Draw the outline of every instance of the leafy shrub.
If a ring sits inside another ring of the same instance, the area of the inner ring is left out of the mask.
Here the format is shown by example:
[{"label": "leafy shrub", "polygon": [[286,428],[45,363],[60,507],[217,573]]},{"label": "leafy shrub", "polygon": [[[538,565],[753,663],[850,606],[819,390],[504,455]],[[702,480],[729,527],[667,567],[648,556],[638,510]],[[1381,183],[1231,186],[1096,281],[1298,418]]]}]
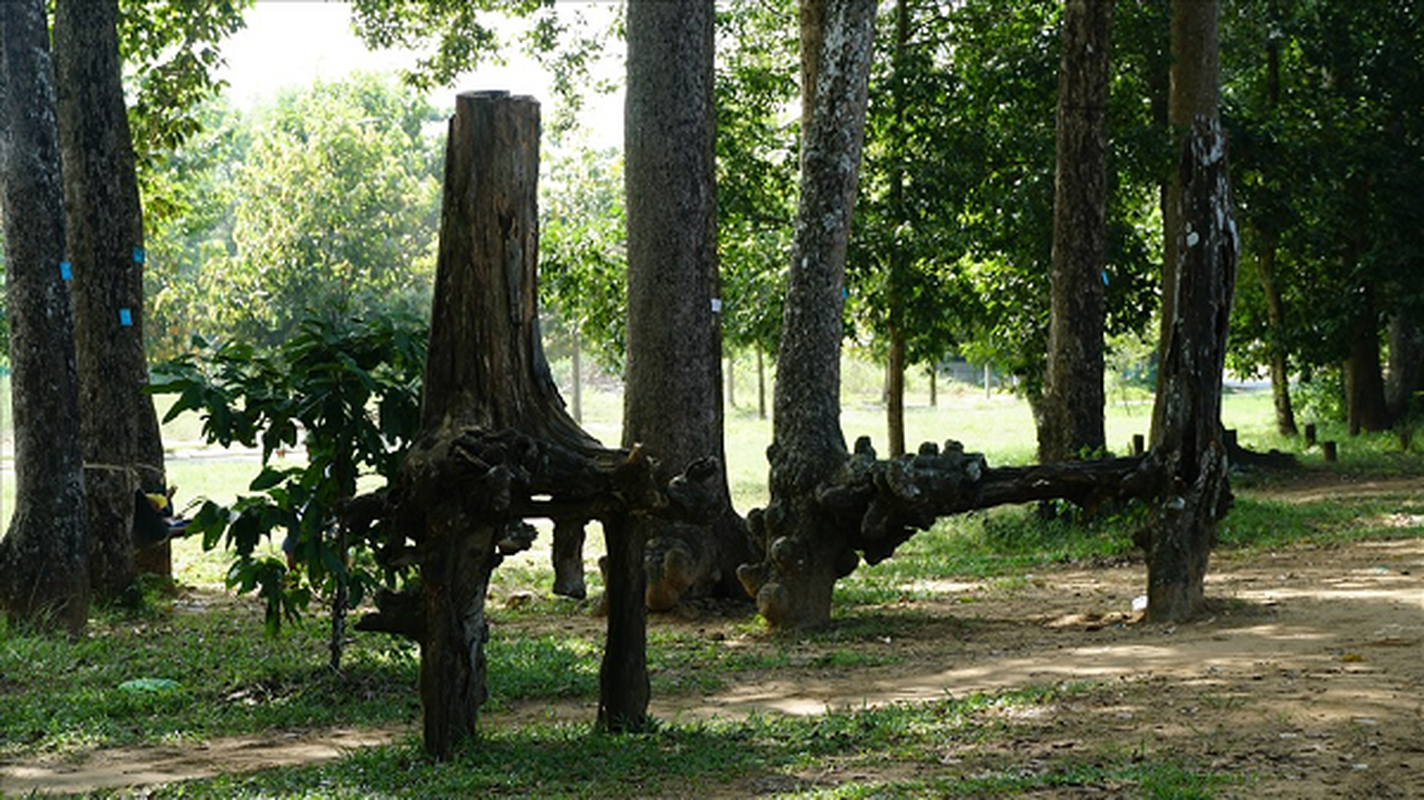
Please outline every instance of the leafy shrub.
[{"label": "leafy shrub", "polygon": [[[267,627],[273,631],[304,613],[317,592],[333,600],[332,664],[338,665],[344,612],[377,585],[397,586],[409,576],[378,569],[371,555],[382,536],[378,523],[355,539],[339,523],[339,508],[357,494],[359,481],[371,475],[390,481],[419,429],[419,399],[427,336],[426,324],[412,317],[394,315],[371,320],[303,320],[296,335],[272,349],[258,349],[238,341],[214,345],[195,337],[195,351],[156,369],[152,392],[178,395],[165,422],[188,410],[202,414],[204,438],[211,444],[261,446],[263,469],[248,487],[251,492],[228,507],[206,500],[190,524],[190,533],[202,536],[205,550],[224,545],[234,553],[227,584],[243,591],[256,591],[265,600]],[[258,551],[260,543],[281,531],[293,565]],[[272,456],[305,445],[307,464],[289,467],[275,465]]]}]

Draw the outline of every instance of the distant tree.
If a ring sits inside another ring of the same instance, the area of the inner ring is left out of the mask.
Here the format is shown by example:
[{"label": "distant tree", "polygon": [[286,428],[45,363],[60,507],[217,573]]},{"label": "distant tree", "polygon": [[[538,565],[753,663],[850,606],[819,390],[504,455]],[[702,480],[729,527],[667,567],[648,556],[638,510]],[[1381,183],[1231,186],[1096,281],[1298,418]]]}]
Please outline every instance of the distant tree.
[{"label": "distant tree", "polygon": [[774,356],[778,349],[786,273],[790,258],[797,192],[797,137],[800,125],[791,112],[799,93],[797,78],[797,29],[791,22],[797,5],[791,0],[727,6],[717,12],[716,102],[717,106],[716,160],[718,203],[718,250],[721,273],[722,329],[729,356],[752,350],[758,362],[758,411],[765,415],[765,356]]},{"label": "distant tree", "polygon": [[69,284],[73,266],[65,259],[65,219],[48,25],[43,0],[0,3],[0,210],[3,214],[7,313],[15,443],[15,506],[6,536],[0,542],[0,603],[11,620],[42,626],[54,625],[76,634],[86,626],[90,593],[76,360]]},{"label": "distant tree", "polygon": [[[352,5],[354,29],[370,48],[405,48],[418,52],[415,63],[403,71],[403,81],[420,90],[453,85],[458,76],[484,63],[497,60],[514,47],[537,60],[550,75],[557,102],[547,126],[556,137],[576,126],[576,116],[589,89],[604,90],[608,87],[593,77],[593,70],[609,40],[621,32],[621,21],[615,17],[603,24],[589,21],[587,10],[542,0],[476,0],[454,3],[441,0],[355,0]],[[521,20],[512,35],[502,37],[496,21]]]},{"label": "distant tree", "polygon": [[[195,285],[182,288],[201,298],[201,314],[183,334],[200,333],[211,339],[236,339],[259,345],[277,344],[293,334],[303,318],[318,313],[333,322],[349,314],[367,315],[374,309],[422,315],[427,312],[438,212],[438,150],[425,133],[425,125],[437,117],[433,109],[412,91],[368,74],[285,94],[249,121],[251,141],[242,148],[243,162],[219,167],[230,172],[231,210],[231,231],[220,225],[212,231],[221,244],[202,267]],[[180,261],[166,266],[176,272],[186,268]]]},{"label": "distant tree", "polygon": [[[58,113],[65,192],[68,252],[74,273],[75,327],[91,556],[90,571],[95,590],[115,596],[131,588],[137,576],[133,522],[138,492],[166,492],[162,440],[152,399],[145,391],[149,369],[143,339],[143,275],[146,259],[141,204],[126,108],[117,33],[118,9],[116,0],[61,0],[56,4],[54,27]],[[149,571],[170,572],[164,552]]]},{"label": "distant tree", "polygon": [[582,146],[555,152],[543,161],[545,173],[540,182],[540,302],[555,322],[545,334],[571,337],[575,349],[589,351],[606,371],[621,373],[626,352],[627,264],[625,196],[622,154],[615,150],[596,151]]}]

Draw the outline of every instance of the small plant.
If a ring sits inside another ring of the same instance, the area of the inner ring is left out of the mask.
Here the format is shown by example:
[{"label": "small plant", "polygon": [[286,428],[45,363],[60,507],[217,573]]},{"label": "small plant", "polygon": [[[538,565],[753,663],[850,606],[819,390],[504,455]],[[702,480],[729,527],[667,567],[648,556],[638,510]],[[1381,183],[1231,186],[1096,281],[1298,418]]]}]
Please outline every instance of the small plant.
[{"label": "small plant", "polygon": [[[165,421],[190,410],[203,415],[203,435],[210,444],[260,446],[263,469],[248,487],[251,492],[228,507],[206,500],[188,527],[210,550],[222,543],[235,554],[226,582],[244,592],[255,591],[265,601],[267,629],[275,632],[283,621],[300,618],[318,593],[330,600],[332,610],[331,667],[339,668],[346,610],[357,605],[374,586],[398,586],[408,575],[378,569],[371,554],[382,536],[378,525],[352,532],[342,520],[342,507],[356,496],[359,481],[371,475],[390,481],[418,430],[420,386],[427,338],[424,324],[412,317],[395,315],[370,321],[304,320],[295,336],[269,351],[236,342],[213,345],[195,337],[196,352],[164,364],[156,371],[153,392],[179,395]],[[286,560],[262,553],[258,545],[281,531]],[[305,449],[306,465],[281,467],[274,458],[301,447]]]}]

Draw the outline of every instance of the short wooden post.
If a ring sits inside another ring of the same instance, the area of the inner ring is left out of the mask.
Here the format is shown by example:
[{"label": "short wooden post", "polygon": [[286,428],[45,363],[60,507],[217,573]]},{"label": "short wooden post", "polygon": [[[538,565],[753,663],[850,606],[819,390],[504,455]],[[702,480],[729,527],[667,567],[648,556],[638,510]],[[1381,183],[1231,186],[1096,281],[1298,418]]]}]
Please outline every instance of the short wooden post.
[{"label": "short wooden post", "polygon": [[1306,446],[1310,447],[1315,445],[1317,440],[1317,427],[1315,423],[1307,423],[1304,427],[1304,433]]},{"label": "short wooden post", "polygon": [[1333,440],[1327,440],[1322,443],[1324,458],[1326,462],[1336,462],[1338,458],[1337,442]]},{"label": "short wooden post", "polygon": [[1132,452],[1134,456],[1140,456],[1144,454],[1145,450],[1145,436],[1139,433],[1132,436]]}]

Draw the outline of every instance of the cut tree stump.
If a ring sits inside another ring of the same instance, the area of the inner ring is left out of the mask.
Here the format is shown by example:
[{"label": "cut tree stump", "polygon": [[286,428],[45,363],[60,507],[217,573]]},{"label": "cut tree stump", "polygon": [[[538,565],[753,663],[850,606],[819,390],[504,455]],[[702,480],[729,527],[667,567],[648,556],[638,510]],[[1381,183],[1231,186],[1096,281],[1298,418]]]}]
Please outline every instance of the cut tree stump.
[{"label": "cut tree stump", "polygon": [[[505,556],[527,549],[535,537],[531,517],[571,522],[600,519],[609,538],[609,553],[624,553],[628,543],[619,537],[639,514],[695,519],[708,514],[716,490],[704,486],[709,466],[701,461],[664,486],[654,482],[655,464],[638,449],[607,449],[582,430],[567,413],[544,358],[538,325],[536,280],[539,111],[537,101],[497,91],[459,94],[449,131],[439,256],[422,405],[422,432],[384,498],[353,500],[344,521],[355,528],[380,514],[388,538],[377,557],[386,565],[418,564],[420,585],[404,592],[381,592],[375,612],[364,617],[356,627],[400,634],[420,642],[425,750],[445,760],[477,730],[478,710],[486,696],[484,644],[489,637],[484,605],[491,574]],[[601,687],[600,720],[644,720],[648,701],[641,557],[631,569],[619,564],[608,584],[609,631]]]}]

